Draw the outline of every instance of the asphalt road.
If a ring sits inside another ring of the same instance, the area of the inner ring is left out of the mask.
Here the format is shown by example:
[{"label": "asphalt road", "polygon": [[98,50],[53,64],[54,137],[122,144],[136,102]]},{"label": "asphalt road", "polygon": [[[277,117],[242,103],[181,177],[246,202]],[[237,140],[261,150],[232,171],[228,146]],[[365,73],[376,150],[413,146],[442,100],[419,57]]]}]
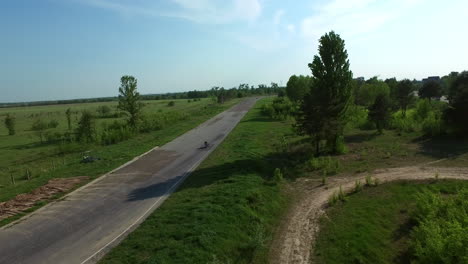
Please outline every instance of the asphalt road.
[{"label": "asphalt road", "polygon": [[[166,199],[186,177],[218,146],[254,104],[256,99],[248,98],[232,108],[218,115],[162,147],[153,150],[121,168],[96,180],[66,196],[63,200],[52,203],[28,216],[17,223],[0,229],[0,264],[26,263],[67,264],[95,263],[111,248],[116,245]],[[206,140],[211,144],[207,149],[199,149]]]}]

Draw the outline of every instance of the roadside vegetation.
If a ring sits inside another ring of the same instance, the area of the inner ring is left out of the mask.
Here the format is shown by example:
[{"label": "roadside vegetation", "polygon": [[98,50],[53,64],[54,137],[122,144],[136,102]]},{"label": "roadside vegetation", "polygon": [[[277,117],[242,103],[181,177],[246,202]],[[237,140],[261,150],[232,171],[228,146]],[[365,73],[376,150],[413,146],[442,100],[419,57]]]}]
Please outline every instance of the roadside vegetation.
[{"label": "roadside vegetation", "polygon": [[315,249],[315,263],[448,263],[466,263],[468,259],[466,248],[467,244],[468,220],[468,207],[467,198],[468,182],[451,180],[434,180],[425,181],[401,182],[388,183],[373,187],[368,187],[344,197],[345,202],[338,202],[327,210],[326,216],[322,217],[320,230]]},{"label": "roadside vegetation", "polygon": [[262,117],[261,110],[264,105],[272,101],[272,99],[263,99],[249,112],[223,142],[201,165],[193,174],[188,177],[180,188],[167,199],[161,207],[146,219],[144,223],[108,254],[100,263],[267,263],[267,255],[272,234],[280,216],[287,204],[287,200],[281,191],[283,179],[281,170],[275,167],[279,160],[286,158],[277,154],[283,147],[284,136],[291,133],[290,125],[281,121],[276,121]]},{"label": "roadside vegetation", "polygon": [[[50,179],[86,176],[90,180],[111,170],[154,147],[168,142],[240,101],[243,96],[271,93],[281,88],[264,86],[254,88],[244,84],[232,89],[216,88],[202,92],[188,92],[191,99],[151,100],[142,101],[137,89],[137,80],[131,76],[122,76],[118,102],[91,103],[68,105],[55,105],[9,108],[0,108],[0,118],[4,118],[0,131],[0,202],[8,201],[20,194],[29,193],[39,187],[47,184]],[[7,223],[22,215],[8,205],[0,205],[1,211],[7,215],[17,214],[5,220],[5,215],[0,216],[0,225]],[[42,205],[47,201],[40,201],[37,203]],[[208,98],[199,98],[207,95],[211,96]],[[87,181],[81,181],[79,185],[86,183]]]},{"label": "roadside vegetation", "polygon": [[[309,66],[313,76],[292,76],[287,84],[285,95],[262,107],[262,115],[277,120],[289,120],[297,135],[284,141],[289,159],[280,163],[285,178],[309,177],[321,179],[322,185],[326,186],[328,177],[338,175],[345,177],[355,173],[372,173],[374,169],[407,166],[415,166],[436,161],[432,166],[468,166],[468,132],[466,118],[468,114],[468,72],[452,73],[438,80],[414,81],[406,79],[398,81],[394,78],[383,80],[374,77],[367,80],[360,78],[353,79],[344,42],[336,33],[330,32],[320,38],[318,52]],[[434,203],[434,207],[425,211],[428,215],[418,217],[413,229],[400,229],[401,236],[412,237],[411,246],[391,245],[392,231],[399,228],[400,210],[412,210],[406,206],[415,199],[409,192],[448,186],[466,188],[466,183],[447,183],[435,185],[415,185],[420,187],[388,193],[381,198],[362,197],[345,217],[340,218],[340,214],[346,214],[345,206],[349,203],[342,190],[331,200],[346,202],[330,209],[329,221],[320,235],[321,243],[317,252],[322,257],[323,263],[401,263],[409,259],[416,263],[466,263],[468,241],[464,203],[465,192],[457,193],[452,200],[443,196],[426,195],[426,204]],[[384,192],[387,188],[400,185],[386,185],[375,189]],[[356,191],[363,190],[364,183],[356,182]],[[336,226],[332,237],[327,230]],[[451,216],[455,211],[462,211],[456,216]],[[453,237],[452,243],[445,236]],[[422,197],[419,202],[425,204]]]}]

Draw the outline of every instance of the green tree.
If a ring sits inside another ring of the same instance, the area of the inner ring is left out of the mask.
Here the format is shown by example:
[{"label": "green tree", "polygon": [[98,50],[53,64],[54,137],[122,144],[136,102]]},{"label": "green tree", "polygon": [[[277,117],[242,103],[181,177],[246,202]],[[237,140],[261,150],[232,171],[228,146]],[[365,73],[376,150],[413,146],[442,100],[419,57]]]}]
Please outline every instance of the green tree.
[{"label": "green tree", "polygon": [[88,111],[83,111],[79,121],[78,122],[78,126],[76,130],[76,134],[78,141],[83,142],[89,143],[95,141],[95,127],[94,118],[92,114]]},{"label": "green tree", "polygon": [[440,97],[442,94],[442,88],[440,83],[436,81],[426,81],[419,90],[419,97],[424,98],[428,98],[430,101],[431,99],[432,98],[440,98]]},{"label": "green tree", "polygon": [[442,84],[442,94],[444,95],[448,95],[449,93],[450,88],[455,80],[456,80],[459,74],[458,72],[451,72],[451,73],[441,78]]},{"label": "green tree", "polygon": [[286,93],[289,99],[294,102],[297,102],[303,99],[306,94],[310,91],[310,82],[311,78],[309,76],[305,76],[301,75],[300,76],[292,75],[288,81],[286,88]]},{"label": "green tree", "polygon": [[370,121],[374,122],[379,133],[382,133],[383,130],[386,126],[390,117],[390,109],[391,107],[389,99],[387,94],[380,94],[375,98],[375,102],[369,107],[369,110],[368,117]]},{"label": "green tree", "polygon": [[66,115],[68,127],[68,130],[71,130],[71,115],[72,113],[70,108],[68,108],[65,113]]},{"label": "green tree", "polygon": [[5,118],[4,123],[8,131],[8,134],[11,135],[15,135],[16,118],[13,116],[9,114],[7,114]]},{"label": "green tree", "polygon": [[102,105],[98,107],[97,110],[96,110],[99,115],[104,117],[108,115],[111,111],[111,108],[109,106],[105,105]]},{"label": "green tree", "polygon": [[121,76],[121,85],[119,88],[118,105],[118,109],[124,111],[128,116],[128,124],[134,129],[136,129],[139,120],[141,115],[141,111],[142,105],[140,102],[140,95],[137,91],[137,79],[132,76],[126,76]]},{"label": "green tree", "polygon": [[390,95],[390,89],[388,85],[383,81],[382,80],[378,80],[377,77],[373,77],[367,81],[360,87],[356,100],[357,104],[362,105],[368,107],[374,103],[378,95],[382,94],[386,95]]},{"label": "green tree", "polygon": [[45,132],[48,128],[48,124],[40,119],[36,119],[38,120],[35,120],[31,127],[31,130],[35,131],[35,133],[39,138],[41,143],[43,143],[44,139],[44,134]]},{"label": "green tree", "polygon": [[414,93],[414,87],[413,82],[407,79],[403,79],[405,80],[400,81],[397,86],[396,97],[397,102],[399,107],[402,111],[403,112],[403,116],[406,116],[406,111],[411,102],[415,99],[414,98],[413,91]]},{"label": "green tree", "polygon": [[468,72],[464,71],[454,80],[450,88],[448,97],[449,101],[449,107],[445,113],[445,118],[448,123],[459,132],[465,135],[468,131]]},{"label": "green tree", "polygon": [[344,127],[347,121],[346,117],[346,113],[351,102],[352,90],[351,79],[352,81],[352,73],[349,69],[349,62],[344,40],[341,39],[339,35],[332,31],[319,38],[319,55],[315,56],[313,62],[309,64],[313,77],[311,90],[304,99],[300,109],[297,124],[299,131],[309,135],[315,140],[317,153],[319,151],[320,141],[325,138],[329,146],[332,151],[337,151],[339,147],[340,138],[342,138]]}]

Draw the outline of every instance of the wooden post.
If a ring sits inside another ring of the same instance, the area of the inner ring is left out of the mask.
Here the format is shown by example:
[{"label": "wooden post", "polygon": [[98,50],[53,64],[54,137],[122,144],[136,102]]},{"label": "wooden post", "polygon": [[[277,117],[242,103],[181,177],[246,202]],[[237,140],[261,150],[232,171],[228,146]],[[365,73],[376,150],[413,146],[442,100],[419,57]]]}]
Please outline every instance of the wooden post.
[{"label": "wooden post", "polygon": [[27,167],[26,172],[27,180],[30,180],[31,178],[31,174],[29,169]]}]

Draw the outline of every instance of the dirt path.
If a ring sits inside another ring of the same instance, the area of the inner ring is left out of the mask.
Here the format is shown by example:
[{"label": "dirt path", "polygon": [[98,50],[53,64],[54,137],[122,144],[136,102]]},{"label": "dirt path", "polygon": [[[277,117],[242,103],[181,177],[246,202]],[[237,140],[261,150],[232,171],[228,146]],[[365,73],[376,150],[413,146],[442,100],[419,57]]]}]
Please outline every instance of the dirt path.
[{"label": "dirt path", "polygon": [[[314,263],[312,252],[319,226],[319,219],[325,211],[328,202],[333,193],[338,191],[341,185],[345,192],[350,192],[354,188],[356,180],[360,180],[364,184],[366,175],[362,174],[350,177],[330,177],[325,187],[319,180],[305,179],[301,179],[294,183],[297,189],[296,192],[299,193],[294,204],[287,215],[275,237],[270,252],[270,263],[285,264],[305,264]],[[425,167],[430,164],[426,164],[421,166],[376,170],[372,176],[378,179],[380,183],[398,180],[409,180],[434,179],[437,172],[440,179],[461,179],[468,180],[468,168],[447,168]]]}]

